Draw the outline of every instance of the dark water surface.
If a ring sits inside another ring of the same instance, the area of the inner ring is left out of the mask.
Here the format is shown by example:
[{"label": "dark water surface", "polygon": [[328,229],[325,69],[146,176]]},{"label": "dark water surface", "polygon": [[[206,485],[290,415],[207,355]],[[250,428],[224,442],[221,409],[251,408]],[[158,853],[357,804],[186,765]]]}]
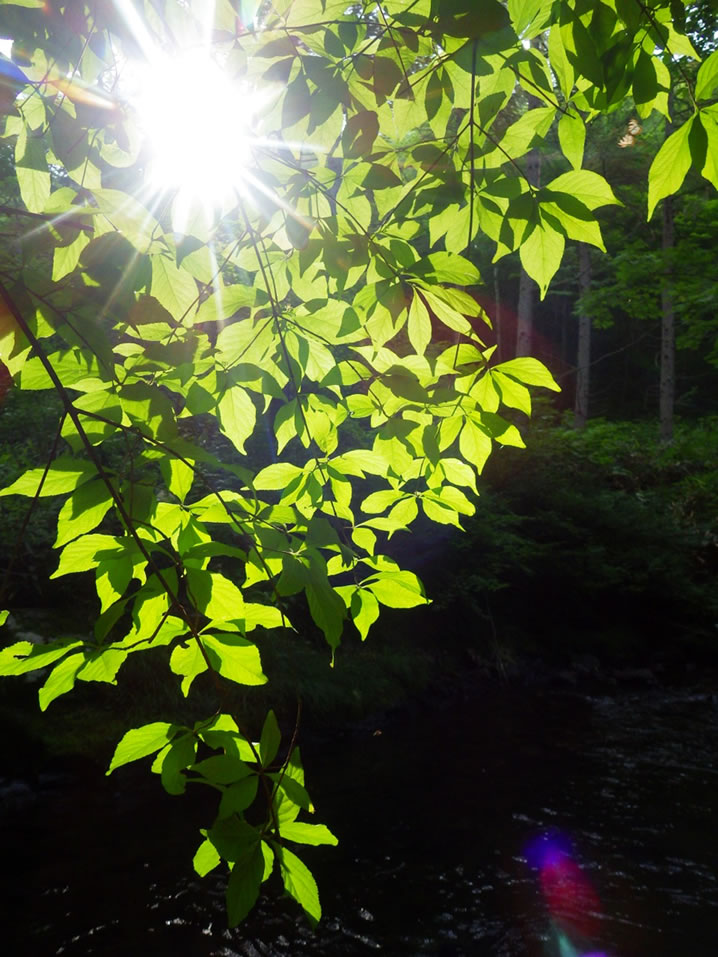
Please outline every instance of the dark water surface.
[{"label": "dark water surface", "polygon": [[309,789],[322,819],[340,836],[340,847],[311,849],[304,854],[318,876],[325,918],[313,933],[286,899],[268,899],[240,930],[226,931],[221,877],[194,878],[190,860],[201,837],[191,829],[210,823],[210,813],[195,799],[164,797],[157,779],[131,768],[106,780],[97,772],[43,779],[29,795],[13,784],[3,797],[1,910],[8,957],[44,957],[54,954],[171,957],[232,957],[236,955],[485,955],[495,957],[562,956],[553,938],[536,871],[526,861],[526,847],[538,834],[559,832],[573,843],[576,861],[599,897],[592,952],[620,957],[716,957],[718,947],[718,709],[705,692],[661,690],[593,696],[495,690],[480,697],[304,748]]}]

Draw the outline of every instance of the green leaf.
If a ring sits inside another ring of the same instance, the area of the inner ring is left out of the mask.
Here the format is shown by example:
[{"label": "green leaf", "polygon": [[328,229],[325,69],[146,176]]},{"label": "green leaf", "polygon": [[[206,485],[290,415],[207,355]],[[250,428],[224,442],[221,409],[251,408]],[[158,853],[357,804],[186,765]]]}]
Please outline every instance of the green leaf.
[{"label": "green leaf", "polygon": [[718,85],[718,50],[716,50],[701,64],[697,75],[694,95],[696,100],[709,99],[712,97],[714,91]]},{"label": "green leaf", "polygon": [[281,740],[281,734],[275,714],[271,709],[267,715],[264,723],[260,739],[259,748],[259,752],[263,767],[268,767],[274,760],[277,754]]},{"label": "green leaf", "polygon": [[[287,766],[285,771],[271,774],[270,778],[276,782],[278,789],[274,796],[279,800],[279,808],[278,815],[280,822],[287,820],[295,820],[300,809],[306,810],[313,814],[314,808],[303,785],[297,776],[292,774],[291,767]],[[292,808],[285,806],[285,797],[287,804],[292,805]]]},{"label": "green leaf", "polygon": [[410,267],[410,272],[432,282],[441,283],[447,282],[462,285],[474,285],[480,283],[481,279],[480,273],[474,264],[460,255],[453,253],[440,251],[430,254]]},{"label": "green leaf", "polygon": [[218,866],[221,861],[221,857],[212,843],[206,838],[199,846],[193,858],[193,865],[196,873],[201,877],[205,876]]},{"label": "green leaf", "polygon": [[519,448],[525,448],[525,444],[516,426],[496,414],[492,413],[484,412],[481,416],[482,423],[493,438],[500,444],[512,446]]},{"label": "green leaf", "polygon": [[527,415],[531,415],[531,399],[529,391],[521,384],[493,369],[491,375],[499,389],[502,401],[505,405],[523,412]]},{"label": "green leaf", "polygon": [[565,246],[564,236],[542,220],[523,242],[520,248],[520,257],[522,265],[529,276],[535,280],[539,287],[542,299],[544,298],[551,280],[560,266]]},{"label": "green leaf", "polygon": [[182,503],[191,489],[195,475],[195,470],[191,465],[175,457],[170,457],[160,460],[160,467],[170,492]]},{"label": "green leaf", "polygon": [[78,680],[107,682],[116,685],[116,674],[126,659],[128,650],[109,647],[95,651],[87,650],[85,663],[77,673]]},{"label": "green leaf", "polygon": [[605,252],[600,227],[593,213],[581,202],[573,196],[565,193],[558,193],[547,190],[541,190],[539,194],[541,215],[550,222],[556,221],[568,238],[594,245]]},{"label": "green leaf", "polygon": [[155,722],[127,731],[118,744],[106,774],[109,775],[112,771],[121,766],[140,759],[158,751],[169,743],[180,729],[177,725],[161,722]]},{"label": "green leaf", "polygon": [[423,587],[416,575],[408,571],[404,570],[396,572],[383,572],[378,576],[362,583],[364,587],[370,589],[380,603],[393,608],[408,608],[428,603]]},{"label": "green leaf", "polygon": [[[72,349],[62,353],[52,353],[48,357],[58,377],[66,387],[73,386],[78,389],[84,389],[86,385],[96,387],[101,371],[97,356],[85,350]],[[33,357],[26,362],[21,373],[21,385],[23,389],[40,390],[56,388],[39,357]]]},{"label": "green leaf", "polygon": [[46,497],[71,492],[97,473],[92,463],[78,461],[67,457],[58,457],[47,470],[41,468],[31,469],[27,471],[11,485],[0,491],[0,496],[15,494],[30,497]]},{"label": "green leaf", "polygon": [[338,841],[334,834],[324,825],[314,825],[295,821],[291,821],[280,825],[280,833],[283,839],[298,843],[315,846],[322,845],[329,845],[336,846]]},{"label": "green leaf", "polygon": [[543,363],[531,357],[519,357],[492,367],[492,371],[498,372],[511,377],[526,385],[541,386],[556,392],[560,392],[560,388],[549,371]]},{"label": "green leaf", "polygon": [[16,159],[15,170],[23,202],[29,211],[40,214],[44,209],[51,192],[51,181],[46,156],[46,148],[43,138],[30,134],[23,127],[23,132],[18,138],[16,146]]},{"label": "green leaf", "polygon": [[318,922],[321,917],[321,909],[316,881],[306,865],[294,854],[286,848],[276,848],[283,882],[286,890],[300,905],[307,915],[313,921]]},{"label": "green leaf", "polygon": [[189,313],[198,298],[197,286],[193,277],[186,271],[177,267],[174,261],[166,256],[156,255],[151,257],[152,273],[152,279],[150,293],[170,314],[175,320],[180,321],[185,315]]},{"label": "green leaf", "polygon": [[157,237],[163,233],[159,224],[149,212],[145,206],[126,192],[117,189],[93,188],[92,193],[100,212],[106,216],[113,229],[118,230],[122,237],[143,254],[148,251]]},{"label": "green leaf", "polygon": [[104,481],[98,479],[79,486],[65,502],[58,516],[58,528],[55,547],[59,547],[97,527],[113,504],[113,499]]},{"label": "green leaf", "polygon": [[377,599],[373,593],[367,589],[357,589],[352,593],[350,608],[352,619],[359,632],[363,640],[365,640],[371,626],[378,618],[380,613]]},{"label": "green leaf", "polygon": [[702,125],[705,131],[707,138],[707,143],[706,158],[704,166],[701,172],[703,177],[710,181],[718,191],[718,120],[714,118],[705,111],[701,111],[700,116]]},{"label": "green leaf", "polygon": [[263,490],[276,490],[286,488],[297,476],[301,475],[303,470],[300,467],[288,462],[278,462],[270,465],[263,469],[255,476],[253,484],[256,489]]},{"label": "green leaf", "polygon": [[505,163],[507,158],[518,159],[526,153],[533,143],[535,138],[542,138],[546,135],[552,124],[555,117],[555,107],[537,107],[526,112],[508,128],[501,141],[501,149],[496,149],[492,155],[493,161],[490,165],[501,166]]},{"label": "green leaf", "polygon": [[369,110],[365,110],[351,116],[346,122],[342,136],[342,150],[345,158],[357,158],[371,153],[374,142],[379,132],[379,124],[376,112]]},{"label": "green leaf", "polygon": [[245,918],[256,902],[258,897],[264,873],[264,856],[262,852],[261,843],[257,834],[257,840],[234,863],[227,887],[226,899],[229,928],[234,928]]},{"label": "green leaf", "polygon": [[634,72],[632,85],[634,101],[639,114],[644,117],[650,115],[659,92],[659,86],[654,57],[649,54],[644,50],[640,50]]},{"label": "green leaf", "polygon": [[61,661],[50,673],[43,686],[39,689],[38,697],[41,710],[45,711],[51,702],[74,687],[76,677],[78,672],[85,662],[85,656],[80,653],[73,653]]},{"label": "green leaf", "polygon": [[227,787],[222,796],[219,809],[219,817],[226,817],[243,812],[253,804],[256,798],[258,790],[259,778],[257,774],[249,774],[247,777]]},{"label": "green leaf", "polygon": [[258,649],[254,644],[239,635],[233,634],[222,634],[220,635],[202,635],[201,639],[207,651],[208,656],[213,665],[222,676],[239,684],[253,686],[262,685],[268,680],[262,670],[261,661]]},{"label": "green leaf", "polygon": [[650,220],[656,205],[660,200],[676,192],[681,186],[692,163],[689,136],[696,116],[694,116],[668,137],[661,147],[651,165],[648,176],[648,212],[647,219]]},{"label": "green leaf", "polygon": [[[80,648],[84,643],[79,640],[68,638],[46,644],[36,644],[27,640],[21,641],[0,650],[0,675],[7,676],[22,675],[47,666],[63,657],[71,651]],[[0,625],[4,624],[9,613],[5,611],[0,614]]]},{"label": "green leaf", "polygon": [[414,293],[409,310],[407,331],[412,346],[418,355],[424,355],[426,348],[431,340],[432,332],[431,321],[427,308],[419,295]]},{"label": "green leaf", "polygon": [[508,11],[517,34],[521,35],[523,31],[527,29],[538,16],[541,10],[542,6],[545,6],[545,0],[508,0]]},{"label": "green leaf", "polygon": [[334,648],[338,646],[341,636],[346,612],[344,602],[329,584],[325,568],[320,560],[311,561],[308,577],[305,589],[312,618],[317,625],[323,632],[330,647]]},{"label": "green leaf", "polygon": [[560,175],[547,184],[546,188],[552,191],[568,193],[575,197],[591,211],[601,206],[613,204],[622,205],[603,176],[592,171],[583,169],[584,170],[574,170]]},{"label": "green leaf", "polygon": [[454,308],[446,303],[438,294],[439,290],[432,292],[422,287],[422,295],[431,309],[440,320],[444,324],[453,331],[468,335],[472,334],[472,329],[471,325],[465,317]]},{"label": "green leaf", "polygon": [[230,580],[220,573],[201,569],[187,568],[187,580],[189,593],[198,610],[208,618],[217,621],[230,621],[242,618],[244,602],[241,591]]},{"label": "green leaf", "polygon": [[283,614],[281,608],[275,606],[256,603],[245,602],[243,615],[245,631],[250,631],[257,627],[261,627],[267,629],[271,629],[281,627],[290,627],[288,619]]},{"label": "green leaf", "polygon": [[253,774],[246,764],[233,754],[226,753],[212,756],[193,765],[191,770],[213,783],[226,785],[235,783]]},{"label": "green leaf", "polygon": [[256,420],[256,410],[253,402],[246,390],[236,385],[227,389],[222,396],[218,404],[219,422],[222,433],[226,435],[241,454],[245,454],[244,444],[254,431]]},{"label": "green leaf", "polygon": [[197,741],[192,733],[187,732],[174,737],[171,744],[160,751],[152,766],[152,772],[161,774],[162,785],[167,793],[176,795],[186,792],[187,777],[183,772],[193,765],[196,759]]},{"label": "green leaf", "polygon": [[186,643],[177,645],[172,652],[170,659],[170,668],[173,673],[182,676],[181,688],[182,694],[186,697],[195,678],[207,670],[208,666],[197,641],[188,639]]},{"label": "green leaf", "polygon": [[486,432],[468,418],[462,428],[459,440],[459,448],[464,459],[476,468],[477,473],[481,473],[492,449],[492,440]]},{"label": "green leaf", "polygon": [[6,622],[9,614],[9,610],[1,610],[0,613],[0,627],[2,627]]},{"label": "green leaf", "polygon": [[99,534],[87,534],[65,545],[61,553],[58,568],[50,577],[54,579],[68,574],[86,571],[99,566],[104,559],[115,559],[123,556],[123,547],[121,540],[109,535]]},{"label": "green leaf", "polygon": [[77,237],[69,244],[55,247],[53,258],[53,262],[52,281],[56,282],[73,272],[79,262],[81,254],[90,241],[88,233],[83,231],[78,233]]},{"label": "green leaf", "polygon": [[241,308],[254,306],[257,296],[256,287],[237,284],[231,286],[219,288],[203,302],[198,311],[194,320],[195,323],[216,322],[221,322],[234,316]]},{"label": "green leaf", "polygon": [[586,128],[582,118],[577,112],[564,112],[561,117],[558,124],[558,136],[562,152],[571,165],[576,170],[580,170],[583,160],[586,135]]},{"label": "green leaf", "polygon": [[561,90],[566,100],[570,99],[574,84],[575,76],[573,67],[567,56],[566,49],[562,35],[562,30],[559,23],[555,22],[551,27],[548,40],[548,50],[551,66],[558,80]]}]

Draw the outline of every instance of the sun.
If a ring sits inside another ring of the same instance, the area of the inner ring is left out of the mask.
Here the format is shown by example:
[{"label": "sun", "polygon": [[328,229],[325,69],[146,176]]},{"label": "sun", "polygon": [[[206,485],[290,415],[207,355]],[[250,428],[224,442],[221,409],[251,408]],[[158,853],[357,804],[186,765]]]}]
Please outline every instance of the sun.
[{"label": "sun", "polygon": [[246,190],[248,169],[254,161],[255,125],[263,105],[262,98],[232,78],[205,48],[168,54],[156,55],[133,71],[131,102],[144,135],[147,160],[145,183],[148,191],[155,194],[175,193],[175,206],[181,218],[190,215],[191,207],[200,207],[208,215],[236,202]]}]

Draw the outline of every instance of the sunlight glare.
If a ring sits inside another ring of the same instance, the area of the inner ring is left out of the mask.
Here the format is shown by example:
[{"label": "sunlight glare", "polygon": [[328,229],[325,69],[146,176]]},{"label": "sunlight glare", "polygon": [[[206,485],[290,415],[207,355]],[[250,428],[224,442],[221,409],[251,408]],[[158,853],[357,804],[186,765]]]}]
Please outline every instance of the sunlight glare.
[{"label": "sunlight glare", "polygon": [[245,171],[252,158],[252,123],[260,102],[248,92],[238,87],[204,49],[175,54],[171,59],[163,55],[138,68],[137,92],[131,97],[150,149],[147,186],[155,193],[177,190],[185,205],[198,204],[207,211],[224,205],[242,191]]}]

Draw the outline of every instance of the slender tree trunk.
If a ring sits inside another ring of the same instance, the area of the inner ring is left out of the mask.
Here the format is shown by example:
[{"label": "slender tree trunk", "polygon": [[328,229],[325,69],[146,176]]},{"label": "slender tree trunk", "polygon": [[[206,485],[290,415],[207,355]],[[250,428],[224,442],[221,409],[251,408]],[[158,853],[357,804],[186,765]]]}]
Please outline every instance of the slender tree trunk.
[{"label": "slender tree trunk", "polygon": [[585,428],[588,417],[588,411],[590,375],[591,317],[585,304],[586,297],[590,291],[591,285],[591,259],[589,246],[585,243],[579,243],[579,292],[583,302],[579,313],[578,320],[577,372],[574,414],[574,425],[577,430]]},{"label": "slender tree trunk", "polygon": [[494,321],[496,340],[496,360],[501,361],[503,357],[502,348],[502,319],[500,299],[500,284],[499,279],[498,264],[493,264],[494,298],[495,310]]},{"label": "slender tree trunk", "polygon": [[661,294],[662,313],[661,332],[660,390],[659,408],[660,428],[660,440],[664,443],[671,443],[673,436],[673,429],[675,390],[675,319],[672,284],[674,235],[674,217],[673,196],[663,200],[662,235],[662,244],[664,267]]},{"label": "slender tree trunk", "polygon": [[[527,356],[531,354],[533,331],[534,305],[536,285],[522,267],[520,276],[517,312],[517,325],[516,356]],[[534,186],[538,186],[540,182],[541,157],[537,149],[532,149],[527,156],[526,165],[526,177]],[[540,101],[535,101],[540,105]]]}]

